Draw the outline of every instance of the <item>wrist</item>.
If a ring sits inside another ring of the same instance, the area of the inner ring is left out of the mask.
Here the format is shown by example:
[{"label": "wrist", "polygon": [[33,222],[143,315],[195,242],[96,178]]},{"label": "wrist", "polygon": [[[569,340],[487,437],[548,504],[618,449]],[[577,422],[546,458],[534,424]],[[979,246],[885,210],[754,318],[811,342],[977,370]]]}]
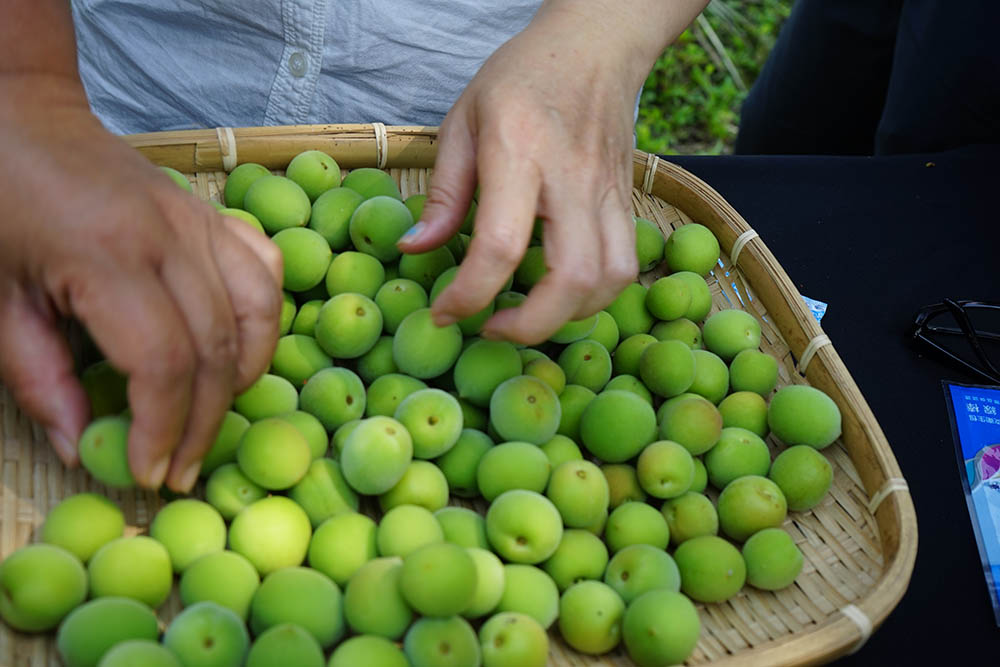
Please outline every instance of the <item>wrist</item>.
[{"label": "wrist", "polygon": [[673,43],[707,4],[709,0],[634,0],[624,3],[607,0],[545,0],[530,27],[547,31],[558,49],[575,42],[581,45],[580,56],[594,56],[597,61],[615,69],[633,95],[637,94],[653,65],[666,47]]}]

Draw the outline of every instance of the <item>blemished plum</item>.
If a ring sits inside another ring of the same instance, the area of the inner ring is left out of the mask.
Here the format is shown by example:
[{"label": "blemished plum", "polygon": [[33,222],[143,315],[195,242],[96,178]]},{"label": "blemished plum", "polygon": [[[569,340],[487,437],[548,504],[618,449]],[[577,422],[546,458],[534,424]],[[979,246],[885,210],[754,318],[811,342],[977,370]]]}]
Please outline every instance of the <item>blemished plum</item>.
[{"label": "blemished plum", "polygon": [[321,370],[309,379],[303,388],[300,395],[301,409],[318,418],[328,432],[334,432],[345,423],[363,417],[366,405],[366,394],[362,380],[350,369],[335,367]]},{"label": "blemished plum", "polygon": [[377,416],[365,419],[347,436],[340,459],[343,475],[352,488],[362,494],[375,495],[387,492],[402,478],[412,458],[413,448],[411,435],[400,422],[388,417]]},{"label": "blemished plum", "polygon": [[675,442],[667,440],[661,440],[652,443],[645,447],[640,454],[636,463],[637,476],[641,487],[648,494],[656,498],[665,499],[676,497],[688,491],[694,479],[695,468],[692,456],[686,448]]},{"label": "blemished plum", "polygon": [[674,559],[681,574],[681,590],[692,599],[702,602],[722,602],[736,595],[742,588],[746,578],[746,568],[744,560],[739,550],[726,540],[714,535],[706,535],[689,539],[680,544],[674,553]]},{"label": "blemished plum", "polygon": [[402,320],[413,311],[427,307],[429,302],[426,290],[418,283],[406,278],[400,278],[384,282],[375,295],[374,300],[383,315],[383,328],[390,334],[394,334]]},{"label": "blemished plum", "polygon": [[662,233],[656,224],[644,218],[635,217],[636,251],[639,267],[639,272],[649,271],[659,264],[663,257],[663,251],[665,240]]},{"label": "blemished plum", "polygon": [[81,463],[95,479],[111,487],[126,488],[136,485],[131,472],[128,459],[128,434],[131,423],[126,417],[114,416],[105,416],[92,421],[81,435],[78,447]]},{"label": "blemished plum", "polygon": [[738,353],[730,363],[730,383],[733,392],[746,391],[755,392],[766,399],[777,385],[778,373],[777,361],[773,356],[756,349],[745,349]]},{"label": "blemished plum", "polygon": [[381,312],[373,300],[361,294],[353,293],[342,293],[332,297],[321,309],[318,315],[315,331],[316,340],[324,352],[337,359],[353,359],[361,356],[370,350],[378,340],[382,332],[383,324]]},{"label": "blemished plum", "polygon": [[458,615],[447,618],[435,617],[426,617],[418,619],[409,629],[404,638],[404,651],[412,667],[460,667],[480,664],[481,656],[479,641],[476,633],[468,621]]},{"label": "blemished plum", "polygon": [[657,589],[643,594],[630,603],[622,620],[622,635],[629,657],[640,667],[654,667],[684,663],[694,651],[700,635],[701,623],[697,610],[688,598],[679,593],[664,589]]},{"label": "blemished plum", "polygon": [[651,330],[649,334],[659,341],[674,340],[682,342],[693,350],[704,349],[701,329],[697,323],[685,317],[670,321],[658,322]]},{"label": "blemished plum", "polygon": [[705,535],[717,535],[719,522],[717,512],[711,500],[700,492],[690,491],[680,496],[666,501],[663,505],[661,511],[666,520],[669,527],[671,544],[678,545],[689,539]]},{"label": "blemished plum", "polygon": [[372,299],[386,281],[385,269],[380,261],[371,255],[354,251],[345,251],[335,256],[330,263],[324,283],[329,297],[345,293],[360,294]]},{"label": "blemished plum", "polygon": [[617,646],[621,640],[621,621],[625,611],[625,604],[617,592],[605,583],[596,581],[582,581],[565,590],[560,600],[558,625],[561,635],[568,645],[583,653],[597,655],[608,652]]},{"label": "blemished plum", "polygon": [[530,616],[513,612],[502,612],[493,616],[481,626],[479,633],[484,667],[546,667],[549,652],[548,636],[543,628]]},{"label": "blemished plum", "polygon": [[393,416],[397,408],[407,396],[417,391],[427,388],[427,384],[418,379],[396,372],[377,377],[368,387],[365,416]]},{"label": "blemished plum", "polygon": [[396,244],[400,237],[415,223],[408,208],[397,197],[378,195],[362,202],[353,213],[349,225],[349,233],[354,246],[357,250],[373,256],[383,263],[395,261],[402,253]]},{"label": "blemished plum", "polygon": [[562,540],[553,555],[541,565],[555,582],[560,593],[578,581],[587,579],[600,580],[607,566],[609,559],[608,549],[601,538],[586,530],[578,529],[568,529],[563,532]]},{"label": "blemished plum", "polygon": [[613,588],[627,604],[648,591],[662,588],[676,592],[680,590],[681,583],[679,570],[672,557],[663,549],[645,544],[635,544],[626,547],[615,553],[608,564],[604,577],[604,582]]},{"label": "blemished plum", "polygon": [[315,150],[308,150],[300,153],[293,158],[286,167],[286,177],[295,182],[305,191],[311,202],[315,202],[320,195],[327,191],[340,185],[341,181],[341,170],[335,159],[323,151]]},{"label": "blemished plum", "polygon": [[439,389],[429,388],[416,391],[408,395],[398,406],[393,417],[404,426],[411,437],[414,458],[431,459],[446,453],[457,441],[462,432],[463,422],[461,407],[455,397]]},{"label": "blemished plum", "polygon": [[609,499],[609,488],[605,476],[595,464],[585,460],[564,462],[552,470],[546,491],[546,495],[558,509],[563,519],[564,526],[571,528],[583,528],[592,524],[603,516],[608,511]]},{"label": "blemished plum", "polygon": [[586,339],[572,343],[562,350],[558,358],[558,363],[565,373],[565,382],[584,386],[597,393],[602,390],[612,375],[612,360],[607,350],[597,341]]},{"label": "blemished plum", "polygon": [[490,399],[490,413],[492,425],[503,439],[513,441],[524,441],[539,445],[549,440],[555,435],[560,423],[561,413],[561,404],[558,397],[548,384],[532,376],[520,375],[506,380],[497,386]]}]

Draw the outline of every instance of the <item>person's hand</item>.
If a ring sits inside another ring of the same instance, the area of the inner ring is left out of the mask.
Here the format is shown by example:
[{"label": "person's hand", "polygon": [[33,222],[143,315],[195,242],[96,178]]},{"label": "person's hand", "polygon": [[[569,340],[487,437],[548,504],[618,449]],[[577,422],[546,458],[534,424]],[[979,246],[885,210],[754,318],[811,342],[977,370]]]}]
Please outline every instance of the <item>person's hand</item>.
[{"label": "person's hand", "polygon": [[133,416],[129,440],[129,463],[138,483],[153,489],[165,482],[174,490],[189,491],[231,399],[267,369],[277,339],[282,271],[280,252],[266,237],[239,220],[221,217],[207,204],[178,188],[168,177],[123,142],[105,131],[91,114],[77,82],[41,77],[0,78],[0,137],[4,214],[0,221],[0,376],[24,411],[44,427],[59,457],[70,466],[78,461],[77,440],[89,417],[89,401],[75,375],[70,351],[58,327],[59,318],[74,317],[81,322],[112,365],[128,377],[128,397]]},{"label": "person's hand", "polygon": [[[528,244],[536,215],[544,220],[543,241],[547,272],[520,307],[500,311],[485,323],[482,335],[533,344],[545,340],[567,320],[585,317],[608,305],[637,274],[634,221],[631,215],[633,118],[636,95],[652,63],[667,41],[671,41],[693,17],[677,9],[682,4],[698,10],[705,2],[688,0],[664,11],[662,0],[657,7],[624,9],[602,2],[548,2],[526,29],[491,55],[446,117],[440,131],[440,147],[421,225],[399,242],[404,252],[424,252],[445,242],[459,229],[478,179],[480,190],[473,238],[456,278],[432,306],[439,326],[473,314],[487,306],[519,264]],[[677,26],[664,27],[665,16]]]}]

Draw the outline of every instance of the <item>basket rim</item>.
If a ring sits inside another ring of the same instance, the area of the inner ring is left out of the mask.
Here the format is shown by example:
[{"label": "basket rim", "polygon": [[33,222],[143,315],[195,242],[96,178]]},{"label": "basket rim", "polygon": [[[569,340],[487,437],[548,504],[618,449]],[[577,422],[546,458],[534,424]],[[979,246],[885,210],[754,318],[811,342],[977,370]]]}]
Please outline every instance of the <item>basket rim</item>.
[{"label": "basket rim", "polygon": [[[918,535],[915,508],[890,445],[846,366],[805,304],[795,286],[762,239],[717,191],[693,174],[659,156],[633,150],[634,187],[671,203],[697,222],[712,221],[721,226],[720,245],[733,259],[733,268],[745,273],[750,284],[770,279],[777,288],[777,295],[758,294],[800,365],[803,377],[810,383],[830,386],[842,413],[857,419],[857,432],[842,435],[861,479],[877,524],[884,565],[879,580],[859,599],[809,632],[787,635],[714,662],[720,665],[797,665],[824,662],[858,650],[901,600],[908,587],[916,560]],[[204,171],[230,171],[237,163],[258,162],[270,168],[283,168],[293,156],[309,147],[328,151],[346,168],[383,164],[385,168],[431,168],[436,155],[438,127],[385,125],[369,124],[279,126],[168,131],[122,136],[123,140],[155,163],[189,173]],[[858,462],[858,450],[867,456]]]}]

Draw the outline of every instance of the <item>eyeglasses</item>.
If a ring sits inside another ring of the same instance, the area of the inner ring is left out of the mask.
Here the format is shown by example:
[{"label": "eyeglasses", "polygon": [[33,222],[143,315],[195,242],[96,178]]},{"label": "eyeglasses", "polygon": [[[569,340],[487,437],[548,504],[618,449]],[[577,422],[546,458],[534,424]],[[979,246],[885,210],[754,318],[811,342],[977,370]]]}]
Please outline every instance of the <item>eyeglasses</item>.
[{"label": "eyeglasses", "polygon": [[917,312],[909,334],[913,340],[928,347],[957,365],[993,383],[1000,384],[1000,372],[988,353],[989,344],[1000,343],[1000,303],[969,300],[945,299],[941,302],[926,306]]}]

